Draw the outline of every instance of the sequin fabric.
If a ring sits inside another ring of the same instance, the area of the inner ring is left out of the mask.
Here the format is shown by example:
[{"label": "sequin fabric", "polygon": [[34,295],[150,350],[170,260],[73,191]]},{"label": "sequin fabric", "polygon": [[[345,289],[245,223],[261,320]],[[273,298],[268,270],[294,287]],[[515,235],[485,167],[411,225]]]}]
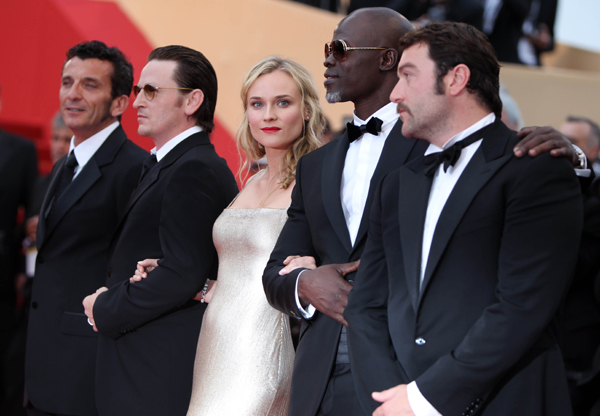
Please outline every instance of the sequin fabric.
[{"label": "sequin fabric", "polygon": [[187,416],[236,416],[249,415],[272,416],[287,415],[294,354],[289,325],[289,318],[269,305],[264,294],[262,282],[263,271],[287,217],[285,209],[258,208],[254,209],[226,209],[216,221],[213,230],[213,238],[219,257],[218,284],[204,316],[198,344],[194,370],[193,391]]}]

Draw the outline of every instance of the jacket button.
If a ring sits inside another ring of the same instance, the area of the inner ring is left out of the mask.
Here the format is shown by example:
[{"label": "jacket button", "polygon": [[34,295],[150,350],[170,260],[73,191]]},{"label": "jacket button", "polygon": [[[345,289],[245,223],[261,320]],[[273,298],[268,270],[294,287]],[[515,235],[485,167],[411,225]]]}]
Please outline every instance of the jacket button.
[{"label": "jacket button", "polygon": [[107,272],[107,276],[110,277],[111,277],[111,268],[108,268]]},{"label": "jacket button", "polygon": [[32,302],[31,306],[32,306],[33,309],[37,309],[38,305],[37,302]]},{"label": "jacket button", "polygon": [[426,344],[426,340],[420,337],[415,340],[415,343],[418,345],[424,345]]}]

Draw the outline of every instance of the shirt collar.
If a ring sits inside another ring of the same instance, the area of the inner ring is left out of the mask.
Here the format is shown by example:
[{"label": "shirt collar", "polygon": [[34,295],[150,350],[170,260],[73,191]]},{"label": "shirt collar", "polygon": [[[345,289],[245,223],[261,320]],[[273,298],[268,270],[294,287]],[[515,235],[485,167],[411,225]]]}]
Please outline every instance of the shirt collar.
[{"label": "shirt collar", "polygon": [[87,164],[87,163],[106,140],[117,128],[120,124],[119,121],[115,121],[115,122],[93,135],[86,139],[77,146],[74,145],[74,137],[71,138],[71,142],[69,152],[74,151],[77,162],[80,169]]},{"label": "shirt collar", "polygon": [[394,102],[390,102],[378,110],[364,121],[359,118],[354,111],[353,117],[353,121],[356,126],[360,126],[367,123],[372,117],[376,117],[382,120],[383,124],[382,127],[382,131],[389,124],[394,122],[395,123],[399,117],[397,110],[397,106]]},{"label": "shirt collar", "polygon": [[196,133],[203,131],[202,127],[194,126],[181,133],[176,136],[163,145],[160,149],[153,148],[150,153],[156,155],[157,161],[159,161],[163,158],[175,147],[184,140]]},{"label": "shirt collar", "polygon": [[430,144],[425,153],[425,155],[438,152],[448,148],[457,142],[465,138],[473,133],[494,122],[496,117],[494,113],[491,113],[486,116],[474,124],[454,136],[444,144],[442,148],[439,147],[433,144]]}]

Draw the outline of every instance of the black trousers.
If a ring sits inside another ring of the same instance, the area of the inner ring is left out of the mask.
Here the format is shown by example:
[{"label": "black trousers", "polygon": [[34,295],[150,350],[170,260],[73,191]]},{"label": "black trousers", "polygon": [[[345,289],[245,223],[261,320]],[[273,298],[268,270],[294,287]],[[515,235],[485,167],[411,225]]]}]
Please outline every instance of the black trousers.
[{"label": "black trousers", "polygon": [[321,404],[316,416],[366,416],[359,402],[355,389],[351,371],[350,364],[336,364],[331,375]]}]

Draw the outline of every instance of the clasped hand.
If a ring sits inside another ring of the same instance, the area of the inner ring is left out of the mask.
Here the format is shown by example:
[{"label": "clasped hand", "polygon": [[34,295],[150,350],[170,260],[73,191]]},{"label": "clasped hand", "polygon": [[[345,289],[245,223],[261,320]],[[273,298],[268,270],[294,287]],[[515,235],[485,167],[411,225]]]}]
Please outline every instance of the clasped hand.
[{"label": "clasped hand", "polygon": [[[138,262],[134,275],[130,279],[130,283],[138,282],[148,277],[148,274],[156,268],[159,267],[158,263],[158,259],[145,259]],[[315,259],[310,256],[290,256],[283,262],[290,271],[298,267],[312,268],[316,267]],[[217,284],[217,280],[209,280],[207,291],[204,296],[202,291],[198,292],[194,298],[194,299],[199,301],[203,298],[205,303],[209,303],[211,299]]]},{"label": "clasped hand", "polygon": [[349,326],[343,316],[343,313],[348,301],[348,295],[353,286],[343,278],[346,275],[357,270],[361,261],[359,260],[349,263],[324,265],[312,270],[306,270],[300,276],[298,282],[298,295],[304,306],[310,304],[318,310],[345,326]]}]

